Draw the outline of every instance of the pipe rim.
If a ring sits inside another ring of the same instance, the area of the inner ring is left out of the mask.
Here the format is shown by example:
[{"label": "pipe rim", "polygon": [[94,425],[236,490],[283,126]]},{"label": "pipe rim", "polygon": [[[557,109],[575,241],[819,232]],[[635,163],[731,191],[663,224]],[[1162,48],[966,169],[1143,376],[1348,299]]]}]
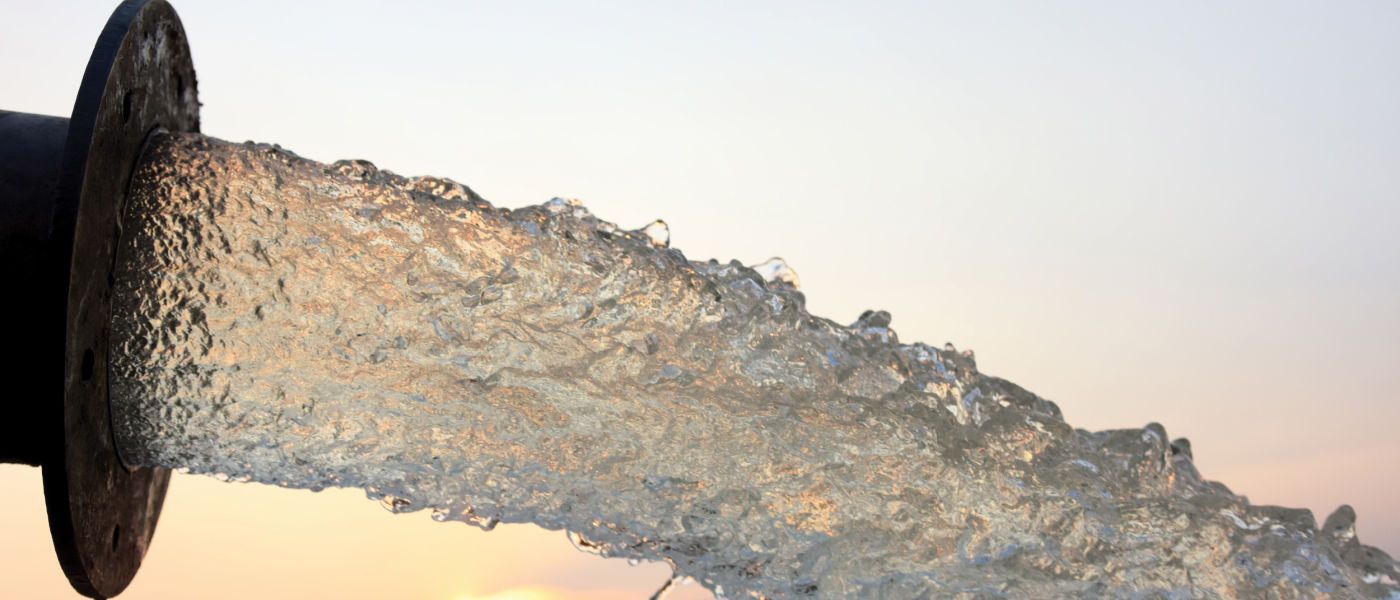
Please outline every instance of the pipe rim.
[{"label": "pipe rim", "polygon": [[43,462],[43,478],[51,534],[62,569],[76,591],[93,598],[113,597],[125,589],[137,572],[155,530],[171,473],[164,469],[126,467],[119,457],[111,423],[107,367],[112,274],[128,184],[148,137],[159,130],[198,132],[199,110],[193,65],[183,27],[173,8],[164,0],[127,0],[115,9],[98,38],[84,74],[69,124],[53,222],[58,245],[71,253],[60,261],[68,267],[67,286],[62,429]]}]

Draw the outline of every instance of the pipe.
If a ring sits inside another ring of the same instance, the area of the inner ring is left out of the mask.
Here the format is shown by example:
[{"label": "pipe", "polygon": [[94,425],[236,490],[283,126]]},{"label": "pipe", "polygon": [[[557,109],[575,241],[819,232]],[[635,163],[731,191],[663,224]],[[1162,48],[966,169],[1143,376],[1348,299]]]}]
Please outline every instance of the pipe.
[{"label": "pipe", "polygon": [[[0,110],[0,201],[0,278],[15,285],[0,297],[0,310],[11,317],[10,337],[25,344],[5,344],[0,363],[7,373],[6,381],[32,381],[34,375],[53,367],[41,359],[61,353],[60,337],[44,330],[63,316],[53,308],[63,306],[60,250],[52,224],[68,119]],[[0,419],[0,462],[39,466],[44,456],[40,423],[52,422],[53,405],[35,401],[26,395],[9,397],[3,409],[6,418]]]},{"label": "pipe", "polygon": [[0,409],[0,462],[42,467],[50,534],[62,569],[76,591],[96,599],[119,595],[136,574],[154,531],[169,479],[169,470],[128,467],[119,457],[113,437],[107,386],[107,345],[113,266],[128,182],[150,135],[157,132],[198,132],[199,117],[195,75],[183,28],[173,9],[163,0],[127,0],[115,9],[96,41],[69,119],[0,110],[0,274],[12,287],[0,300],[11,327],[0,361],[9,382],[22,382],[31,395],[12,395]]}]

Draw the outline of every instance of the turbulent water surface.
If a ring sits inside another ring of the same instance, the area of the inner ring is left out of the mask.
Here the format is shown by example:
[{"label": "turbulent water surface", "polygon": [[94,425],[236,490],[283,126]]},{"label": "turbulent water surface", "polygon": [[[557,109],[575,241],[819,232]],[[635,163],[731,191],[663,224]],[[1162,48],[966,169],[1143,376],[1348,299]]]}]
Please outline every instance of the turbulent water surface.
[{"label": "turbulent water surface", "polygon": [[431,510],[435,518],[491,526],[502,520],[568,530],[578,546],[608,556],[663,560],[721,594],[775,598],[878,597],[1400,598],[1396,562],[1357,540],[1352,510],[1343,506],[1319,527],[1309,511],[1256,505],[1197,475],[1185,440],[1171,441],[1161,426],[1088,433],[1069,426],[1054,403],[976,369],[971,353],[897,340],[886,312],[868,312],[848,326],[808,314],[794,272],[778,260],[760,265],[691,261],[667,244],[665,224],[624,231],[566,199],[514,210],[497,208],[450,179],[399,177],[359,160],[322,165],[274,147],[189,136],[164,137],[135,177],[120,256],[113,324],[115,425],[127,461],[294,487],[361,486],[394,511]]}]

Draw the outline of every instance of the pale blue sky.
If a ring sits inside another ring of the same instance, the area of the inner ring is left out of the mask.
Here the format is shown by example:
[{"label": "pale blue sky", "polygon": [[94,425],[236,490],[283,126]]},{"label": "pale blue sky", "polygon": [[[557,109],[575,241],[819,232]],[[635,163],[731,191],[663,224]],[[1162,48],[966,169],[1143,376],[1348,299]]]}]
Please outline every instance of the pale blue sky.
[{"label": "pale blue sky", "polygon": [[[1060,403],[1071,423],[1095,429],[1162,422],[1171,435],[1191,437],[1202,472],[1261,502],[1328,510],[1345,501],[1357,506],[1362,539],[1400,553],[1400,234],[1400,2],[849,2],[573,3],[176,1],[193,45],[206,133],[234,140],[274,141],[316,160],[363,157],[401,173],[450,175],[507,207],[571,195],[626,227],[665,217],[686,255],[757,262],[781,254],[799,271],[813,311],[846,322],[867,308],[889,309],[902,338],[976,348],[981,366]],[[112,2],[37,3],[0,0],[0,108],[67,113],[84,63]]]}]

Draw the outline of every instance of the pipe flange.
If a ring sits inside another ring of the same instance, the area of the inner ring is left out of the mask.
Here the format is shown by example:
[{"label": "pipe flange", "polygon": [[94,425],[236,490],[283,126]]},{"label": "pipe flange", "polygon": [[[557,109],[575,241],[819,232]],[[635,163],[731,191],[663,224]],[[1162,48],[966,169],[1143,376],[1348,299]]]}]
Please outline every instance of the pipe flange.
[{"label": "pipe flange", "polygon": [[110,308],[115,256],[129,181],[148,137],[156,131],[198,132],[199,112],[193,63],[182,25],[173,8],[163,0],[127,0],[115,10],[100,35],[87,65],[69,124],[53,222],[55,237],[71,236],[71,245],[60,239],[59,247],[71,248],[68,265],[62,431],[43,464],[43,477],[51,534],[64,572],[77,592],[99,598],[115,596],[125,588],[137,572],[155,529],[169,480],[169,470],[125,467],[117,453],[108,398],[108,355]]}]

